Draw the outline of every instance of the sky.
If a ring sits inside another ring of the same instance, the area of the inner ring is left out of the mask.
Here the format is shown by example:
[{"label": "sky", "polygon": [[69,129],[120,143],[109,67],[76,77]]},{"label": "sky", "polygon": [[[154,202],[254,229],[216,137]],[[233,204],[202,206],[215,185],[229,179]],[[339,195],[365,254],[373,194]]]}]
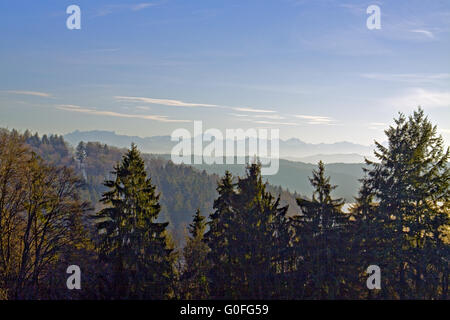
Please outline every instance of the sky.
[{"label": "sky", "polygon": [[[0,127],[49,133],[65,134],[77,130],[108,130],[121,134],[143,136],[170,135],[175,129],[185,128],[193,132],[193,121],[202,120],[204,129],[266,128],[279,129],[282,139],[296,138],[311,143],[329,143],[346,141],[368,145],[385,139],[383,131],[400,112],[409,114],[420,104],[448,144],[450,140],[450,0],[392,0],[388,1],[324,0],[203,0],[109,1],[16,0],[0,1]],[[68,5],[78,5],[81,10],[81,29],[69,30],[66,26]],[[366,11],[371,4],[380,7],[381,29],[368,29],[366,23],[370,15]]]}]

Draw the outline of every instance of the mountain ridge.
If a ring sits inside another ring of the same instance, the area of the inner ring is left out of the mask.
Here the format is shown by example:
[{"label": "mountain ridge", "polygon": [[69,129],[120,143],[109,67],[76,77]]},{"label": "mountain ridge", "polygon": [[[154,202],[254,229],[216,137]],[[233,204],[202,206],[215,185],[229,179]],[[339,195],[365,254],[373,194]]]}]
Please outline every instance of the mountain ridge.
[{"label": "mountain ridge", "polygon": [[[342,141],[333,143],[308,143],[296,138],[291,138],[286,140],[280,140],[280,148],[279,153],[280,158],[311,163],[315,163],[318,157],[322,156],[324,163],[331,163],[340,162],[347,163],[361,163],[364,158],[372,155],[373,146],[367,146],[346,141]],[[142,151],[147,153],[164,154],[170,153],[172,149],[178,142],[171,141],[171,137],[167,135],[146,137],[132,136],[118,134],[114,131],[98,130],[84,131],[77,130],[64,135],[64,139],[75,146],[81,141],[95,141],[122,148],[129,147],[131,143],[135,143]]]}]

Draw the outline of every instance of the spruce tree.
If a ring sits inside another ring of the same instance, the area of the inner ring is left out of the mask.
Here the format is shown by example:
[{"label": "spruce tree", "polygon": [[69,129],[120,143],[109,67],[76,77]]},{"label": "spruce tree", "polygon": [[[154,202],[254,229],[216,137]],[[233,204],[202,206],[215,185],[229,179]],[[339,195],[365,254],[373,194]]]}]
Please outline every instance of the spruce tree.
[{"label": "spruce tree", "polygon": [[235,192],[235,187],[233,183],[233,178],[230,172],[226,171],[224,176],[218,183],[217,191],[218,197],[213,204],[214,212],[210,215],[209,230],[205,236],[205,240],[211,250],[208,255],[208,259],[211,268],[208,274],[211,296],[214,299],[230,299],[233,295],[233,269],[231,251],[231,239],[232,233],[231,229],[234,219],[234,213],[232,207],[232,203]]},{"label": "spruce tree", "polygon": [[235,262],[235,268],[238,281],[241,285],[238,292],[240,298],[253,299],[263,299],[272,298],[275,292],[279,292],[277,274],[276,262],[279,257],[277,231],[275,227],[275,221],[279,221],[279,217],[286,217],[287,207],[280,207],[280,198],[275,199],[266,189],[266,185],[262,180],[260,163],[253,163],[247,167],[246,176],[239,179],[233,205],[235,210],[236,222],[233,229],[235,235],[232,244]]},{"label": "spruce tree", "polygon": [[76,158],[80,163],[80,164],[84,163],[85,160],[87,156],[86,151],[86,147],[85,143],[81,141],[77,146],[76,149]]},{"label": "spruce tree", "polygon": [[211,289],[214,298],[250,299],[265,299],[274,297],[282,292],[285,281],[280,281],[284,263],[284,245],[280,244],[286,239],[287,227],[287,207],[280,207],[280,198],[276,199],[266,190],[266,186],[262,181],[260,164],[250,164],[246,170],[246,176],[238,179],[236,186],[232,182],[232,176],[228,171],[218,185],[219,196],[214,205],[215,211],[211,216],[210,229],[207,235],[208,243],[211,250],[208,256],[212,264],[210,273]]},{"label": "spruce tree", "polygon": [[183,251],[185,265],[183,274],[181,278],[182,294],[181,298],[188,299],[208,299],[209,293],[207,275],[208,269],[207,256],[209,248],[208,247],[204,240],[204,236],[206,228],[206,218],[200,214],[200,210],[197,209],[192,222],[189,226],[189,237]]},{"label": "spruce tree", "polygon": [[173,269],[171,255],[172,250],[167,247],[166,230],[168,223],[162,223],[156,222],[160,211],[159,196],[146,173],[144,163],[136,146],[132,144],[131,149],[124,155],[121,163],[117,164],[113,172],[115,179],[106,181],[105,186],[109,188],[101,200],[107,207],[97,214],[98,229],[101,233],[100,251],[102,259],[109,263],[112,269],[112,278],[111,289],[113,298],[124,299],[161,299],[167,297],[171,285]]},{"label": "spruce tree", "polygon": [[351,286],[350,291],[350,298],[375,298],[380,295],[378,291],[368,289],[365,284],[368,276],[366,272],[368,266],[378,264],[377,258],[382,252],[381,248],[378,244],[384,240],[380,236],[383,225],[376,222],[375,213],[377,209],[377,205],[369,185],[362,180],[362,185],[356,198],[356,202],[350,207],[349,235],[348,240],[350,248],[348,256],[350,262],[348,265],[348,276],[347,283]]},{"label": "spruce tree", "polygon": [[330,184],[330,177],[326,177],[324,164],[321,160],[318,165],[318,170],[314,170],[310,182],[314,189],[311,201],[300,197],[296,200],[302,212],[297,216],[293,217],[292,224],[295,231],[293,239],[297,264],[296,276],[298,285],[297,298],[322,299],[334,299],[338,297],[343,275],[340,271],[344,268],[345,248],[343,241],[343,233],[346,228],[348,219],[341,211],[344,201],[340,199],[332,199],[331,192],[337,187]]},{"label": "spruce tree", "polygon": [[387,146],[377,143],[375,152],[378,162],[366,161],[372,167],[367,170],[367,177],[363,183],[369,187],[377,205],[371,226],[379,231],[377,247],[377,262],[385,276],[382,290],[384,297],[404,299],[411,298],[447,298],[449,270],[449,243],[443,232],[450,224],[448,209],[449,201],[449,148],[445,149],[442,137],[437,135],[437,129],[425,116],[423,110],[420,108],[407,118],[402,113],[395,121],[395,125],[384,131],[389,141]]}]

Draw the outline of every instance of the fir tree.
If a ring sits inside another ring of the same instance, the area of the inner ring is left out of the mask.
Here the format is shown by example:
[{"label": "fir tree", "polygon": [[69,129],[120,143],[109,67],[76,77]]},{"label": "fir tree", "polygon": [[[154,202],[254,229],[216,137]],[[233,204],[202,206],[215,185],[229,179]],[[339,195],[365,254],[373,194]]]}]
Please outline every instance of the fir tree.
[{"label": "fir tree", "polygon": [[233,269],[231,253],[231,228],[234,218],[234,213],[232,207],[232,203],[235,192],[235,188],[232,176],[230,172],[226,171],[224,177],[219,181],[217,189],[218,197],[214,202],[213,207],[215,211],[210,215],[209,230],[205,236],[205,240],[210,249],[208,256],[211,267],[208,275],[209,279],[211,294],[212,298],[219,299],[230,299],[233,295],[233,285],[232,283],[233,275],[232,271]]},{"label": "fir tree", "polygon": [[84,163],[85,160],[87,156],[86,150],[86,146],[84,142],[81,141],[77,146],[76,151],[76,158],[81,164]]},{"label": "fir tree", "polygon": [[334,299],[339,295],[339,290],[342,280],[340,271],[344,263],[345,251],[343,241],[343,233],[347,224],[347,217],[341,213],[341,208],[344,203],[342,199],[332,199],[331,192],[337,187],[330,184],[330,177],[326,177],[324,164],[321,160],[318,165],[318,170],[314,170],[310,183],[314,188],[312,200],[298,198],[297,202],[301,210],[301,214],[293,218],[292,224],[295,231],[294,240],[295,255],[297,260],[296,275],[299,290],[296,294],[297,298]]},{"label": "fir tree", "polygon": [[350,247],[348,257],[351,262],[348,266],[348,273],[350,276],[347,282],[353,287],[349,290],[351,293],[350,298],[360,298],[364,297],[366,292],[368,299],[375,298],[380,292],[368,289],[365,284],[367,277],[366,271],[368,266],[378,264],[377,258],[381,252],[379,244],[384,239],[380,238],[382,228],[382,224],[376,224],[375,213],[377,209],[377,205],[369,185],[362,180],[363,183],[357,197],[355,198],[356,202],[352,205],[350,209],[349,230],[350,234],[347,240]]},{"label": "fir tree", "polygon": [[233,250],[234,265],[236,280],[240,285],[237,289],[238,297],[246,299],[264,299],[271,298],[278,291],[277,274],[276,261],[279,257],[278,238],[280,234],[276,228],[275,221],[279,222],[281,217],[285,217],[288,207],[280,207],[280,198],[275,199],[266,189],[266,184],[262,182],[261,165],[254,163],[247,167],[246,176],[238,180],[236,193],[233,202],[233,208],[235,212],[235,222],[232,229],[234,236],[231,243]]},{"label": "fir tree", "polygon": [[200,214],[200,210],[197,209],[193,221],[189,226],[189,235],[185,248],[183,249],[185,268],[181,279],[182,291],[182,298],[189,299],[204,299],[208,298],[209,294],[207,277],[208,267],[207,261],[208,247],[204,240],[204,236],[206,228],[206,218]]},{"label": "fir tree", "polygon": [[162,223],[156,222],[160,210],[159,197],[145,171],[144,163],[136,146],[133,144],[128,152],[124,155],[121,163],[117,164],[113,173],[116,179],[106,181],[105,185],[110,189],[105,192],[101,201],[108,206],[97,214],[98,229],[102,232],[101,236],[100,251],[104,260],[111,264],[112,271],[112,285],[113,297],[123,299],[131,298],[160,299],[167,297],[171,285],[173,270],[171,255],[172,250],[167,247],[166,230],[168,223]]},{"label": "fir tree", "polygon": [[283,238],[281,228],[285,226],[287,207],[280,207],[280,198],[276,199],[266,190],[266,186],[262,181],[260,164],[252,164],[247,167],[247,175],[243,178],[239,178],[236,187],[232,182],[232,176],[228,171],[218,185],[219,196],[214,205],[216,211],[211,215],[210,230],[207,235],[208,242],[211,249],[209,256],[212,265],[210,275],[213,297],[218,298],[234,298],[245,299],[270,298],[281,291],[277,279],[277,271],[281,274],[282,262],[280,244]]},{"label": "fir tree", "polygon": [[444,149],[442,137],[437,135],[437,129],[425,116],[423,110],[419,108],[407,119],[402,113],[395,121],[395,125],[384,131],[388,139],[388,147],[377,143],[375,154],[379,162],[366,161],[372,168],[367,170],[368,177],[363,182],[370,187],[372,195],[378,203],[372,224],[378,231],[382,225],[379,237],[378,265],[384,270],[385,277],[383,293],[385,297],[389,296],[402,299],[411,298],[446,298],[448,287],[449,244],[442,231],[450,225],[448,210],[449,200],[449,169],[448,165],[449,149]]}]

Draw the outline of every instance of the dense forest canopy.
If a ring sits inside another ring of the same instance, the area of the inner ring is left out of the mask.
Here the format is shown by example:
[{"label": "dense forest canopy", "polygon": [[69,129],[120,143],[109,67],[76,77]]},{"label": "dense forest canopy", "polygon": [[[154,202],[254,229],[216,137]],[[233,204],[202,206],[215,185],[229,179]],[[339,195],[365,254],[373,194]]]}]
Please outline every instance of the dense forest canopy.
[{"label": "dense forest canopy", "polygon": [[[204,170],[199,170],[187,165],[176,165],[163,156],[147,154],[142,154],[146,167],[146,171],[150,175],[160,194],[160,199],[162,207],[159,217],[160,221],[167,221],[171,223],[169,229],[173,231],[175,239],[181,244],[185,243],[186,228],[191,221],[192,213],[198,209],[205,213],[212,210],[213,202],[217,194],[215,188],[220,175],[215,174],[209,174]],[[49,136],[45,135],[41,137],[37,134],[32,135],[26,131],[24,135],[26,143],[30,145],[32,150],[48,162],[57,165],[70,166],[78,173],[84,182],[81,193],[86,200],[91,202],[97,211],[104,205],[99,201],[106,190],[104,181],[111,178],[111,170],[121,159],[127,149],[121,149],[96,142],[80,142],[74,150],[61,136],[53,135]],[[280,194],[283,203],[294,205],[297,194],[292,194],[279,186],[268,186],[273,194]],[[294,209],[289,214],[295,214]]]},{"label": "dense forest canopy", "polygon": [[[322,162],[310,173],[311,195],[298,195],[268,184],[261,175],[261,164],[249,163],[243,172],[237,175],[225,170],[220,176],[183,165],[178,165],[159,157],[140,153],[134,144],[127,151],[96,142],[82,142],[73,149],[60,137],[0,130],[0,299],[448,299],[450,243],[449,152],[437,131],[420,108],[409,116],[400,114],[386,131],[387,145],[377,143],[374,152],[377,161],[367,161],[357,198],[349,210],[343,210],[344,199],[334,196],[334,186]],[[83,272],[83,290],[67,290],[65,274],[66,267],[76,264]],[[382,270],[381,289],[368,290],[366,269],[373,264]]]}]

